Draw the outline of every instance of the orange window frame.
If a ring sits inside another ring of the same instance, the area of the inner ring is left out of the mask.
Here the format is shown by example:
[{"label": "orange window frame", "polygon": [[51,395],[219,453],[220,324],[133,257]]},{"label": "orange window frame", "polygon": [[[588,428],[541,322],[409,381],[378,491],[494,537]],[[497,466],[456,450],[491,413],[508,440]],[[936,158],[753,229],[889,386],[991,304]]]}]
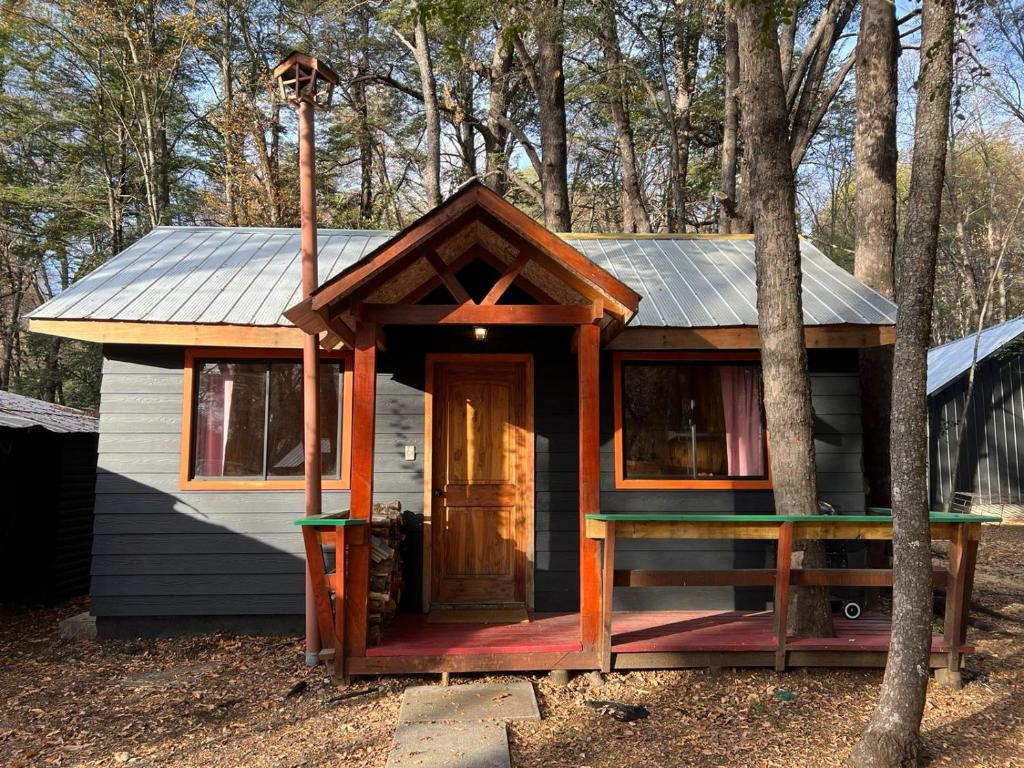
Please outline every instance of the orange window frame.
[{"label": "orange window frame", "polygon": [[613,353],[614,465],[615,489],[652,490],[765,490],[773,488],[770,470],[770,435],[765,431],[766,449],[768,456],[768,478],[751,480],[733,479],[661,479],[627,478],[625,474],[622,404],[622,379],[624,362],[642,362],[675,361],[693,363],[705,362],[710,364],[715,362],[742,361],[760,362],[760,353],[756,351],[700,352],[672,351],[623,351]]},{"label": "orange window frame", "polygon": [[[274,480],[264,479],[199,479],[192,477],[193,439],[195,416],[196,375],[195,366],[197,360],[223,359],[276,361],[289,359],[301,364],[302,350],[238,348],[186,348],[185,355],[179,477],[180,488],[184,490],[225,491],[268,490],[301,490],[305,487],[303,478]],[[343,361],[341,403],[341,440],[338,476],[322,478],[322,489],[327,490],[347,490],[350,486],[353,359],[350,351],[327,352],[321,351],[321,361]]]}]

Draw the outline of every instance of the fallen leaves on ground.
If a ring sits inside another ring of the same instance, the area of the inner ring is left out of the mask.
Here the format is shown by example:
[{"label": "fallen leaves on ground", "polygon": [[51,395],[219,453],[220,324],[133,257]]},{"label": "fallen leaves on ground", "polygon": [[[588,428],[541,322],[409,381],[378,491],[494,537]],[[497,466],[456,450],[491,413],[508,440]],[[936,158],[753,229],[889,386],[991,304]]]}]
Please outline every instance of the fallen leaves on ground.
[{"label": "fallen leaves on ground", "polygon": [[[405,686],[436,681],[437,677],[358,679],[348,688],[333,686],[325,669],[307,669],[300,639],[217,635],[152,640],[84,642],[59,640],[57,621],[88,608],[81,599],[52,609],[0,610],[0,762],[12,768],[74,766],[302,768],[320,766],[384,766]],[[809,670],[777,674],[768,670],[636,672],[604,676],[576,675],[567,687],[556,687],[544,676],[533,677],[544,719],[508,724],[515,768],[666,766],[820,767],[841,765],[872,711],[882,675],[878,670]],[[930,683],[923,728],[931,766],[1024,766],[1024,526],[986,527],[980,551],[969,640],[979,651],[968,659],[964,689],[955,692]],[[631,722],[619,722],[586,703],[595,699],[645,707],[651,715]],[[466,680],[498,681],[513,678],[453,675],[453,685]]]}]

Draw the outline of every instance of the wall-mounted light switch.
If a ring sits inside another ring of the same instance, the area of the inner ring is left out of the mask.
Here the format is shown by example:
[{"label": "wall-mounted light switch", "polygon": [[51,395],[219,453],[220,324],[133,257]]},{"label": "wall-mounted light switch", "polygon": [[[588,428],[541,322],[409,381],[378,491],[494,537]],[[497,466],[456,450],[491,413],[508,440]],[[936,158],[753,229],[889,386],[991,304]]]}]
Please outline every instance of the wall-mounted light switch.
[{"label": "wall-mounted light switch", "polygon": [[405,461],[414,461],[416,457],[416,450],[414,445],[404,445],[404,457]]}]

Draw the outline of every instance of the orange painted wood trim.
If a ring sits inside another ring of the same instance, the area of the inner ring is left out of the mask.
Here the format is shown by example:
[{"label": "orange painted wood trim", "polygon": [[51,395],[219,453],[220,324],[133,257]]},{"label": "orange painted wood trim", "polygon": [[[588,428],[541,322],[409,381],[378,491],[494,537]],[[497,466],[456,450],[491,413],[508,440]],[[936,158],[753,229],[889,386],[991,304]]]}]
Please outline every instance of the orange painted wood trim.
[{"label": "orange painted wood trim", "polygon": [[[179,451],[179,486],[182,490],[205,491],[257,491],[304,490],[304,479],[258,480],[198,479],[191,476],[193,434],[194,430],[195,366],[196,359],[291,360],[301,364],[302,350],[236,348],[232,347],[197,347],[185,349],[181,428],[181,441]],[[321,481],[322,490],[346,490],[350,485],[352,407],[352,353],[348,351],[321,352],[321,360],[343,360],[341,404],[342,421],[339,474],[335,477],[324,477]]]},{"label": "orange painted wood trim", "polygon": [[586,515],[600,513],[600,329],[595,325],[583,325],[578,328],[576,342],[579,412],[578,447],[579,456],[578,479],[581,642],[585,651],[596,649],[600,640],[600,627],[602,606],[598,542],[586,536]]},{"label": "orange painted wood trim", "polygon": [[499,277],[482,301],[480,303],[484,305],[491,305],[496,304],[505,293],[531,259],[531,254],[524,252],[519,255],[505,270]]},{"label": "orange painted wood trim", "polygon": [[[732,351],[712,352],[666,351],[643,352],[637,351],[621,351],[613,353],[613,455],[615,488],[629,490],[770,490],[773,486],[770,474],[770,461],[768,461],[769,475],[767,479],[738,480],[734,479],[652,479],[630,478],[625,477],[622,413],[622,365],[624,361],[659,361],[674,360],[689,362],[760,361],[760,353],[756,351]],[[770,440],[766,431],[767,449],[770,453]]]},{"label": "orange painted wood trim", "polygon": [[29,318],[27,329],[31,332],[99,343],[138,344],[180,346],[229,346],[233,348],[278,349],[301,350],[305,332],[300,328],[289,326],[260,326],[228,324],[173,323],[100,320],[68,320],[41,318]]},{"label": "orange painted wood trim", "polygon": [[454,305],[418,305],[362,304],[359,318],[385,325],[447,325],[451,324],[474,325],[575,325],[595,322],[601,318],[602,304],[598,301],[588,305],[480,305],[469,303]]},{"label": "orange painted wood trim", "polygon": [[776,638],[777,643],[775,661],[775,667],[777,671],[784,671],[788,622],[789,589],[791,578],[791,567],[794,526],[793,522],[786,522],[779,525],[777,545],[774,614]]},{"label": "orange painted wood trim", "polygon": [[302,534],[306,559],[307,573],[316,611],[316,617],[320,632],[320,637],[324,644],[334,649],[338,648],[337,638],[334,627],[335,621],[332,611],[325,575],[326,571],[322,546],[322,540],[315,529],[309,526],[303,526]]},{"label": "orange painted wood trim", "polygon": [[334,585],[335,596],[333,618],[334,650],[333,666],[335,678],[341,678],[344,674],[345,625],[347,618],[347,601],[346,578],[347,552],[347,526],[336,526],[335,531],[335,562]]},{"label": "orange painted wood trim", "polygon": [[[720,326],[714,327],[676,328],[666,327],[629,327],[608,344],[610,350],[758,350],[761,346],[758,328],[754,326]],[[842,348],[847,349],[892,345],[895,340],[895,328],[891,325],[836,324],[804,327],[805,346],[810,349]]]},{"label": "orange painted wood trim", "polygon": [[616,522],[609,522],[606,526],[606,533],[602,546],[600,617],[600,626],[599,655],[602,672],[610,672],[612,668],[612,660],[611,656],[614,606],[615,557],[616,543]]},{"label": "orange painted wood trim", "polygon": [[[372,513],[374,478],[377,354],[378,329],[375,323],[362,321],[357,325],[353,367],[354,371],[353,388],[354,401],[352,422],[353,432],[351,470],[350,515],[356,519],[370,520]],[[364,656],[366,651],[369,583],[369,544],[350,547],[348,573],[348,601],[346,607],[346,649],[349,656]]]}]

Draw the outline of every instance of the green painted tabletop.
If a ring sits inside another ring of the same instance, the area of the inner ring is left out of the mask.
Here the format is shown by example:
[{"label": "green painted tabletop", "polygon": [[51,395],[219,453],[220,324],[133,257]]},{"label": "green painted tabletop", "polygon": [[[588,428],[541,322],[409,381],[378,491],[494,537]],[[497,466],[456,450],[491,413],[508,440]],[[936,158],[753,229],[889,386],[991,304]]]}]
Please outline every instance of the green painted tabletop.
[{"label": "green painted tabletop", "polygon": [[294,525],[301,526],[319,526],[328,527],[351,526],[365,525],[368,521],[361,519],[344,518],[334,517],[322,517],[307,517],[298,519],[294,521]]},{"label": "green painted tabletop", "polygon": [[[882,514],[862,515],[799,515],[743,514],[728,515],[714,514],[627,514],[599,513],[586,515],[586,519],[613,522],[718,522],[739,524],[746,523],[818,522],[871,523],[891,523],[891,515]],[[963,523],[974,524],[986,522],[1000,522],[1000,517],[976,514],[948,513],[933,510],[929,515],[931,523]]]}]

